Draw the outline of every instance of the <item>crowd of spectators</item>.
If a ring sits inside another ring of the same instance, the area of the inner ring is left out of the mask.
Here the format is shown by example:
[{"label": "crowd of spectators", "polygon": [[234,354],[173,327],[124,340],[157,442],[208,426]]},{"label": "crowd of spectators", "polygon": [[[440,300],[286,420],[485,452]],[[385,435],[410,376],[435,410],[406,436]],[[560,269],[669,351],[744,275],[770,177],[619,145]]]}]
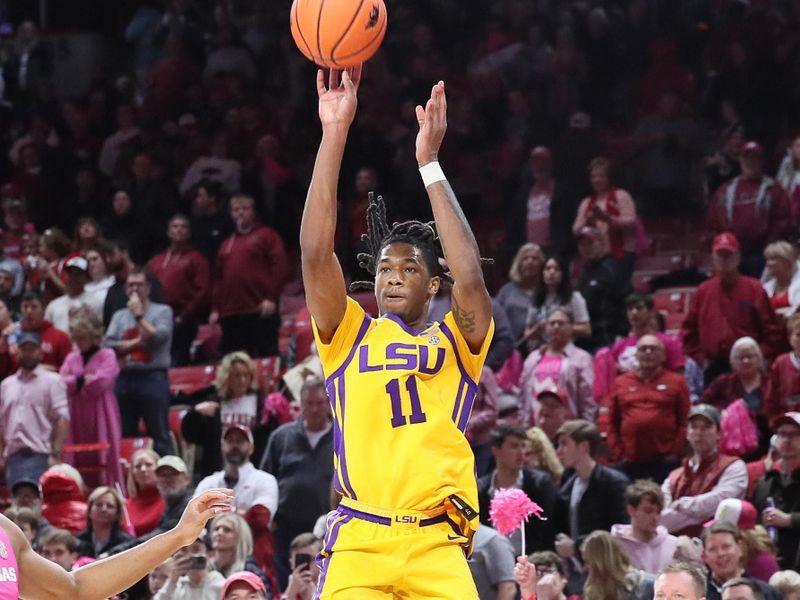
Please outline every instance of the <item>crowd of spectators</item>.
[{"label": "crowd of spectators", "polygon": [[[471,565],[481,599],[541,598],[650,598],[673,583],[696,583],[696,598],[800,598],[800,262],[800,3],[780,0],[696,2],[387,0],[391,26],[383,48],[367,65],[342,171],[337,251],[348,279],[356,279],[369,191],[385,194],[392,220],[431,218],[412,150],[417,127],[413,108],[440,78],[448,81],[449,129],[440,159],[475,231],[482,255],[494,258],[486,273],[497,327],[467,433],[476,457],[481,521]],[[218,517],[196,543],[182,550],[127,593],[129,598],[312,598],[318,570],[308,559],[321,549],[326,515],[339,501],[331,487],[333,440],[326,391],[298,278],[298,227],[318,138],[313,67],[290,43],[287,4],[260,0],[139,2],[124,25],[109,24],[109,55],[80,95],[64,96],[55,84],[59,57],[49,32],[23,21],[0,45],[0,457],[13,518],[40,553],[67,569],[129,547],[173,526],[190,498],[209,486],[234,487],[237,511]],[[659,250],[654,231],[692,235],[692,269],[674,270],[664,278],[693,287],[685,315],[670,328],[636,278],[637,267]],[[525,525],[531,557],[520,559],[521,533],[506,538],[490,528],[489,501],[503,487],[519,487],[543,507],[548,519]],[[187,395],[170,388],[170,369],[207,363],[217,379]],[[286,372],[280,382],[263,379],[255,359],[279,355]],[[431,320],[450,309],[446,289],[431,302]],[[121,465],[123,439],[149,439]],[[169,425],[173,406],[180,405],[180,427]]]}]

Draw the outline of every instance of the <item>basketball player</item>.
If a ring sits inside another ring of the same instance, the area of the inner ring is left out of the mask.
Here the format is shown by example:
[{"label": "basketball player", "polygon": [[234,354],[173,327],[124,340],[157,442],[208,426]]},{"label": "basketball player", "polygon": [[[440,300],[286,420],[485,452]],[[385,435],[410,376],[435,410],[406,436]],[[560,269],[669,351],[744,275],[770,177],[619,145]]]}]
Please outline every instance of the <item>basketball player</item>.
[{"label": "basketball player", "polygon": [[36,554],[20,529],[4,516],[0,514],[0,600],[16,600],[21,597],[42,600],[102,600],[118,594],[135,583],[182,547],[190,544],[196,540],[209,519],[223,512],[230,512],[233,500],[231,489],[214,489],[206,492],[191,501],[187,506],[177,526],[170,531],[157,536],[130,550],[90,564],[72,572],[68,572],[56,564]]},{"label": "basketball player", "polygon": [[[322,569],[315,597],[327,600],[409,598],[478,600],[466,559],[477,523],[477,493],[472,452],[464,434],[493,331],[490,298],[484,283],[477,243],[436,158],[446,130],[446,104],[444,83],[435,85],[425,107],[417,107],[416,158],[433,210],[436,225],[413,221],[388,226],[382,198],[372,199],[368,209],[368,233],[363,237],[370,251],[359,256],[361,266],[374,275],[374,288],[381,316],[374,320],[347,294],[341,267],[334,253],[338,177],[348,131],[356,111],[360,68],[331,74],[327,87],[323,72],[318,73],[319,112],[323,133],[301,225],[302,268],[307,300],[334,415],[334,487],[343,497],[339,508],[328,515],[326,536],[318,561]],[[427,323],[428,305],[443,281],[452,278],[452,309],[440,323]],[[437,230],[450,274],[441,268]]]}]

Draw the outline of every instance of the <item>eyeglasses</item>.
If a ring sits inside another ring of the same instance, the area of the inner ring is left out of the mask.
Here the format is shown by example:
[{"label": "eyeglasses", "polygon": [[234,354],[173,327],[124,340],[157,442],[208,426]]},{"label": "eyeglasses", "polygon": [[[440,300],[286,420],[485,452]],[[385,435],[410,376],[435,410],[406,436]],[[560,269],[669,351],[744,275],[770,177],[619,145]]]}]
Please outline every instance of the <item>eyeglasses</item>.
[{"label": "eyeglasses", "polygon": [[548,564],[535,564],[536,571],[538,575],[555,574],[559,572],[558,568],[552,565]]},{"label": "eyeglasses", "polygon": [[636,351],[644,353],[653,352],[653,353],[661,351],[661,347],[657,345],[640,345],[636,347]]}]

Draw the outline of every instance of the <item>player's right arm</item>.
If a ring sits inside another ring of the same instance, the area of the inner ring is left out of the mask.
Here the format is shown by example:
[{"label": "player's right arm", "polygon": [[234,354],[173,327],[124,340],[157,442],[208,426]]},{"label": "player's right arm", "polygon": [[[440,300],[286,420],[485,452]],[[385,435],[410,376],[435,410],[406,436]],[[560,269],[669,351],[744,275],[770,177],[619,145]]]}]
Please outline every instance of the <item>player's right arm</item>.
[{"label": "player's right arm", "polygon": [[357,92],[361,71],[361,66],[345,71],[332,70],[327,87],[323,70],[317,73],[317,88],[319,99],[319,115],[323,132],[302,218],[300,233],[303,281],[309,310],[316,323],[319,335],[324,343],[330,342],[345,314],[346,304],[346,288],[341,266],[334,252],[334,244],[337,210],[337,191],[340,169],[349,128],[354,118],[357,104]]},{"label": "player's right arm", "polygon": [[223,512],[229,512],[233,499],[230,489],[213,489],[190,501],[176,527],[122,553],[92,563],[70,573],[59,566],[35,553],[19,528],[4,517],[0,517],[14,549],[18,564],[18,577],[20,597],[41,600],[103,600],[128,588],[181,548],[195,541],[210,518]]}]

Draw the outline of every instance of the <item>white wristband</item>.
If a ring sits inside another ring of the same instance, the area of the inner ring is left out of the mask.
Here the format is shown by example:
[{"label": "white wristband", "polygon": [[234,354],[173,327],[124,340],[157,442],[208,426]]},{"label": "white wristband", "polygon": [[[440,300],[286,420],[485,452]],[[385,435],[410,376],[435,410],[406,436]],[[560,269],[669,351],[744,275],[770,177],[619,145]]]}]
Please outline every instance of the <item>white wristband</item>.
[{"label": "white wristband", "polygon": [[441,181],[446,181],[446,178],[442,170],[438,161],[434,161],[429,163],[428,163],[419,168],[423,183],[426,188],[435,183]]}]

